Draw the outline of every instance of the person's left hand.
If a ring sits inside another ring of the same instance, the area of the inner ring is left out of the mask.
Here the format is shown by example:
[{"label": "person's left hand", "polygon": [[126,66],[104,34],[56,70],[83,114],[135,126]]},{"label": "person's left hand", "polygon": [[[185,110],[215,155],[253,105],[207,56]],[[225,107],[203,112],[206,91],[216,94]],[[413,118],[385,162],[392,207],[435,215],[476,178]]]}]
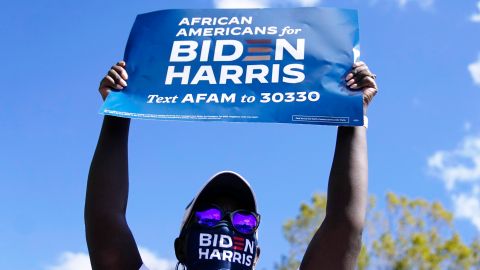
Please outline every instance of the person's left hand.
[{"label": "person's left hand", "polygon": [[375,81],[376,76],[370,71],[367,65],[363,62],[357,62],[352,66],[352,70],[347,75],[345,79],[347,83],[346,84],[348,88],[354,91],[358,90],[363,92],[363,102],[364,114],[366,114],[367,109],[369,105],[378,91],[377,85]]}]

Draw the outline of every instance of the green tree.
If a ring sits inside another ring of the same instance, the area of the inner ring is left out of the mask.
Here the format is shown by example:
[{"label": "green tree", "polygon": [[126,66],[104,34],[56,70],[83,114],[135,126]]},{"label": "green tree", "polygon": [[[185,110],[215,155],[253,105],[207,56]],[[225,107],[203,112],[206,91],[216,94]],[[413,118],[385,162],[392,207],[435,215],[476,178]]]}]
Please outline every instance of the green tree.
[{"label": "green tree", "polygon": [[[401,270],[480,269],[480,239],[475,239],[469,244],[464,243],[453,225],[453,215],[438,202],[432,202],[422,199],[413,199],[391,193],[387,193],[385,200],[385,206],[381,208],[377,205],[374,197],[370,197],[366,226],[363,237],[363,245],[358,260],[358,270],[365,270],[370,269]],[[283,226],[284,235],[290,246],[290,251],[274,266],[278,270],[295,270],[299,267],[301,260],[310,240],[325,217],[326,199],[325,194],[314,194],[310,203],[301,203],[300,211],[296,218],[288,220]]]}]

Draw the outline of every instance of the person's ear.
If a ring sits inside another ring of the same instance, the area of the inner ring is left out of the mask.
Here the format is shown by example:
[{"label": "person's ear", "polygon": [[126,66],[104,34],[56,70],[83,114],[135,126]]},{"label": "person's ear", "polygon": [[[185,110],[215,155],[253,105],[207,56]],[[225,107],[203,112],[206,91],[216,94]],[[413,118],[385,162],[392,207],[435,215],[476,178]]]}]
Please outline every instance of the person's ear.
[{"label": "person's ear", "polygon": [[182,237],[180,237],[175,239],[174,246],[175,250],[175,254],[179,262],[184,263],[186,259],[186,256],[184,246],[184,238]]},{"label": "person's ear", "polygon": [[257,246],[256,251],[256,253],[253,264],[253,267],[255,267],[256,263],[257,263],[260,256],[261,251],[259,246]]}]

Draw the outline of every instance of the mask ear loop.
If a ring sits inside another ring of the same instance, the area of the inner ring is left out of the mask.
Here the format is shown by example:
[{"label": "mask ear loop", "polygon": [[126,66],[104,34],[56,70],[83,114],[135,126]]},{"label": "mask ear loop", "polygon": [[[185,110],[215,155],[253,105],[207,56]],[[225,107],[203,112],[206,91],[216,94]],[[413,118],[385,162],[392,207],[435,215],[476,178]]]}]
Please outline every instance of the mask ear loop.
[{"label": "mask ear loop", "polygon": [[178,270],[179,270],[179,266],[181,265],[182,266],[182,270],[186,270],[187,269],[185,265],[179,262],[177,262],[175,269]]}]

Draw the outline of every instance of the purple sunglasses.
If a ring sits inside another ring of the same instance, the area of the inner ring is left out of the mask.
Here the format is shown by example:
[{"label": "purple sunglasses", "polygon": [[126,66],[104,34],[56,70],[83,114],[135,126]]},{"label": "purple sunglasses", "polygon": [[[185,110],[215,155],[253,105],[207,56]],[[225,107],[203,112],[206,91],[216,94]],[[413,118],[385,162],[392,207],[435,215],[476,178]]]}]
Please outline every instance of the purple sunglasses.
[{"label": "purple sunglasses", "polygon": [[231,212],[225,212],[219,207],[215,205],[210,205],[212,206],[205,207],[199,210],[195,211],[196,222],[202,226],[213,227],[219,224],[224,219],[227,214],[231,223],[235,230],[241,233],[246,234],[251,234],[255,233],[259,225],[260,221],[260,215],[254,212],[245,210],[238,210]]}]

